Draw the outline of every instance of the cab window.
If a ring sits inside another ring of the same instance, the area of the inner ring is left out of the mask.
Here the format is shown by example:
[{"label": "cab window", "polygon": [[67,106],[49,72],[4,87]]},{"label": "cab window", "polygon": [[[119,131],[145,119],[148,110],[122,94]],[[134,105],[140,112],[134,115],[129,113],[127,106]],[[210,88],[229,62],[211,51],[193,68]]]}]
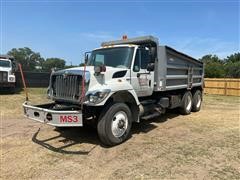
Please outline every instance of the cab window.
[{"label": "cab window", "polygon": [[147,69],[147,65],[149,64],[150,60],[149,50],[143,49],[141,49],[141,69]]},{"label": "cab window", "polygon": [[104,63],[104,55],[98,54],[97,54],[95,58],[95,65],[97,66],[105,64]]},{"label": "cab window", "polygon": [[137,49],[137,50],[134,63],[133,70],[135,72],[139,72],[140,71],[141,61],[141,53],[140,49]]},{"label": "cab window", "polygon": [[142,69],[147,69],[147,65],[149,64],[150,60],[149,50],[148,50],[141,48],[142,49],[137,49],[137,50],[134,63],[133,70],[135,72],[139,72],[141,68]]}]

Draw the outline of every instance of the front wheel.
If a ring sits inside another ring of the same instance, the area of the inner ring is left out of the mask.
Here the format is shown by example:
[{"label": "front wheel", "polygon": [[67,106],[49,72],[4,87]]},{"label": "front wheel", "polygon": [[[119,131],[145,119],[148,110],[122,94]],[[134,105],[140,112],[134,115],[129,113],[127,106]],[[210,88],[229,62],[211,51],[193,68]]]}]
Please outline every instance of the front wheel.
[{"label": "front wheel", "polygon": [[128,137],[129,136],[132,123],[132,119],[131,112],[129,108],[126,104],[122,103],[115,103],[104,110],[100,116],[99,121],[97,127],[98,134],[100,139],[103,144],[110,146],[116,145],[121,143],[125,141]]}]

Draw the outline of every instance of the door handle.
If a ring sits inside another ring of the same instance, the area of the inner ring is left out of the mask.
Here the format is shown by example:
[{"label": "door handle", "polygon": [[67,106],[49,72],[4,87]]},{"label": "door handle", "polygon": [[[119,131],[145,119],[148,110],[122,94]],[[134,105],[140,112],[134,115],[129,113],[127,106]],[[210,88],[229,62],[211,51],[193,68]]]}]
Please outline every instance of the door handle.
[{"label": "door handle", "polygon": [[144,72],[142,73],[137,73],[137,77],[140,77],[141,74],[147,74],[147,75],[151,73],[149,72]]}]

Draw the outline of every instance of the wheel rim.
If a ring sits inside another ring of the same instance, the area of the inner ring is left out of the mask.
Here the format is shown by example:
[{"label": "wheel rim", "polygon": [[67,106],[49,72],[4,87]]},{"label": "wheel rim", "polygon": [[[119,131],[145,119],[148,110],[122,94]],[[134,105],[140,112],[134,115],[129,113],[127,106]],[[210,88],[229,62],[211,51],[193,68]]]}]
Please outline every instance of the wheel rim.
[{"label": "wheel rim", "polygon": [[113,116],[112,121],[111,127],[112,133],[115,137],[121,137],[126,132],[128,125],[128,119],[127,114],[123,111],[119,111],[121,112],[118,112]]},{"label": "wheel rim", "polygon": [[187,99],[187,104],[186,108],[189,112],[190,111],[192,104],[192,100],[190,96],[188,96]]},{"label": "wheel rim", "polygon": [[201,104],[201,95],[198,95],[197,98],[197,102],[196,107],[199,108]]}]

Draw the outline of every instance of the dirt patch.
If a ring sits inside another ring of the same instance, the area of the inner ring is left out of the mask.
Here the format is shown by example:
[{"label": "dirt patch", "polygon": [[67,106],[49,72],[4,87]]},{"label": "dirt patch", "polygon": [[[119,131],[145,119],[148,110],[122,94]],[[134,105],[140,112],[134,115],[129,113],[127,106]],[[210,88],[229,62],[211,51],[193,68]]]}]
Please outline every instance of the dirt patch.
[{"label": "dirt patch", "polygon": [[[239,179],[240,175],[240,171],[239,167],[240,161],[239,151],[240,145],[239,122],[240,98],[236,97],[212,96],[205,96],[203,106],[201,111],[187,116],[178,115],[177,112],[169,112],[160,118],[133,125],[132,136],[128,141],[116,147],[108,148],[102,146],[97,136],[96,130],[88,127],[78,128],[70,128],[64,131],[59,131],[52,127],[33,122],[23,117],[22,112],[21,104],[24,100],[24,95],[20,93],[16,95],[1,95],[1,171],[0,175],[2,179],[21,179],[25,178],[42,179],[51,179],[55,178],[62,179],[132,179],[209,179],[213,178],[220,179]],[[39,102],[45,101],[45,90],[33,90],[29,92],[32,101]]]}]

